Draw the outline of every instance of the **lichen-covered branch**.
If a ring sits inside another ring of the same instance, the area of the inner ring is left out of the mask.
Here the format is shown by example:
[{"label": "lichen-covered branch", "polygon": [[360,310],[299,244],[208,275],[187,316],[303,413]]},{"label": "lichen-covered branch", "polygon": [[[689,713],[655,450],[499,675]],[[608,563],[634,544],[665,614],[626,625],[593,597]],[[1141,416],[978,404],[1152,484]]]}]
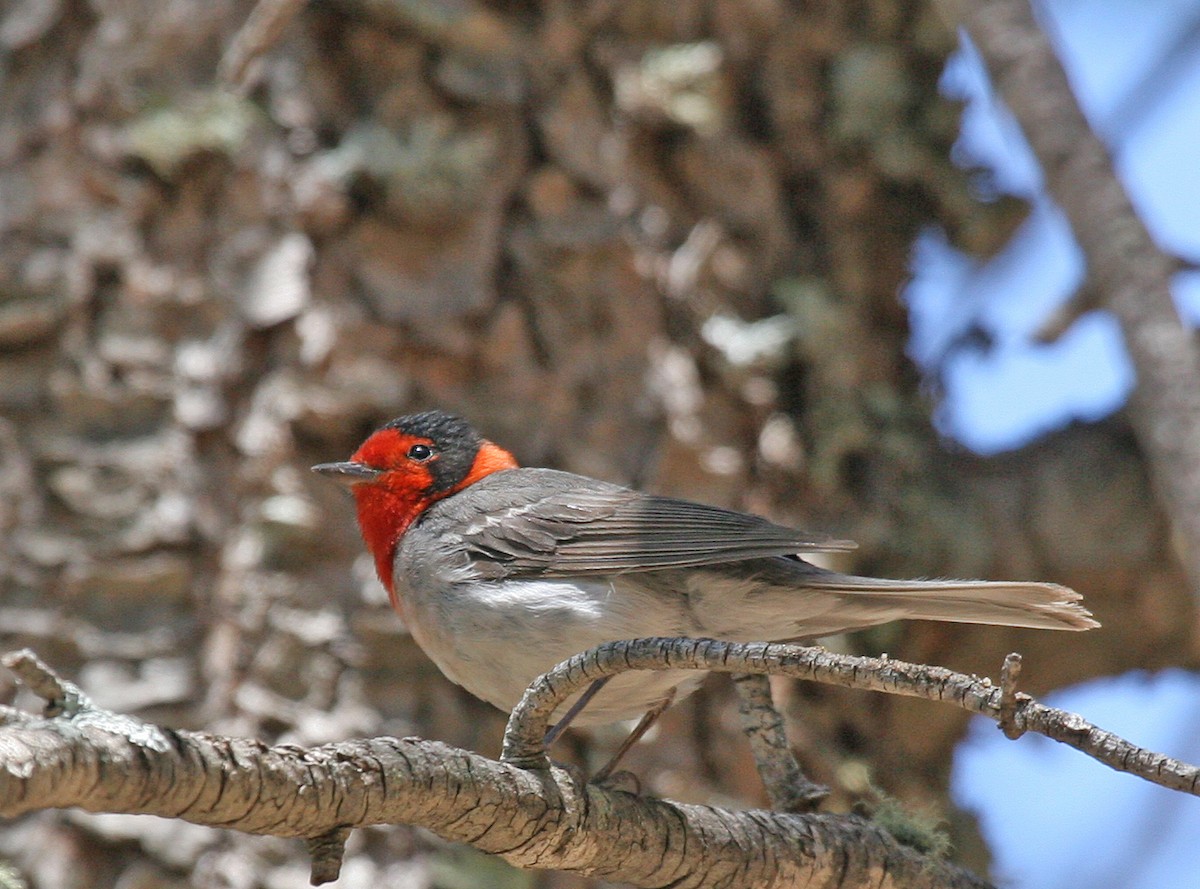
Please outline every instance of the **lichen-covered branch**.
[{"label": "lichen-covered branch", "polygon": [[804,885],[927,887],[980,887],[986,885],[972,875],[904,847],[881,828],[857,816],[738,812],[644,798],[587,784],[559,768],[522,769],[431,741],[384,738],[346,742],[310,749],[163,729],[87,707],[68,715],[38,720],[18,719],[0,728],[0,818],[49,808],[78,807],[87,811],[148,814],[255,833],[307,839],[314,854],[314,881],[333,878],[347,828],[376,824],[410,823],[498,855],[519,866],[570,870],[640,886],[781,887]]},{"label": "lichen-covered branch", "polygon": [[547,761],[543,738],[549,716],[565,700],[597,679],[630,670],[698,669],[708,671],[770,674],[944,702],[992,719],[1015,731],[1032,731],[1066,744],[1117,770],[1131,773],[1167,788],[1200,796],[1200,767],[1149,751],[1095,726],[1078,715],[1041,704],[1011,687],[939,667],[907,663],[886,658],[856,657],[836,654],[821,648],[778,643],[740,643],[674,638],[648,638],[604,644],[574,657],[535,681],[513,712],[506,733],[502,760],[527,767],[544,767]]},{"label": "lichen-covered branch", "polygon": [[1108,149],[1090,128],[1049,40],[1038,26],[1028,0],[938,0],[944,17],[956,27],[963,27],[979,49],[996,88],[1021,125],[1045,175],[1047,189],[1065,213],[1087,261],[1088,289],[1095,293],[1095,303],[1112,311],[1118,318],[1139,380],[1130,405],[1138,439],[1151,464],[1153,477],[1181,540],[1182,559],[1195,592],[1200,593],[1200,352],[1194,336],[1181,322],[1170,291],[1171,277],[1181,264],[1157,245],[1137,213],[1116,172]]}]

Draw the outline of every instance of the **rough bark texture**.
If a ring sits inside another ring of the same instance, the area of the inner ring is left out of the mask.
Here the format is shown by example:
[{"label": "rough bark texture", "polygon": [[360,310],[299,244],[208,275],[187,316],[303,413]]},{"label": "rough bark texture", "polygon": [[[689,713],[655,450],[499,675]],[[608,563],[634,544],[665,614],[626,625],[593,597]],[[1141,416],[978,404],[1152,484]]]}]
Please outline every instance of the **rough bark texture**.
[{"label": "rough bark texture", "polygon": [[[1047,634],[931,625],[884,629],[845,644],[983,674],[1015,647],[1025,652],[1030,690],[1136,667],[1197,663],[1197,623],[1135,440],[1119,421],[1068,430],[1017,454],[988,462],[947,450],[928,424],[928,405],[905,355],[905,313],[898,299],[915,233],[934,223],[979,256],[1003,244],[1020,214],[1010,204],[978,205],[947,157],[957,117],[935,88],[953,37],[924,2],[757,2],[453,4],[343,2],[305,4],[246,72],[242,95],[219,91],[214,78],[255,5],[247,0],[103,3],[25,0],[0,9],[0,646],[32,646],[106,706],[165,724],[305,745],[383,734],[416,734],[495,754],[505,718],[446,684],[387,610],[341,493],[308,476],[309,464],[346,456],[368,430],[396,413],[436,405],[461,412],[523,459],[763,513],[860,540],[853,567],[868,573],[1047,578],[1079,588],[1107,629],[1063,643]],[[308,874],[295,846],[177,825],[45,813],[0,828],[0,851],[37,887],[274,885]],[[799,687],[791,700],[805,719],[791,728],[803,767],[845,809],[867,790],[845,780],[858,762],[897,797],[952,815],[942,792],[964,715],[847,691]],[[695,803],[717,798],[763,799],[726,683],[666,713],[661,734],[628,761],[648,790]],[[488,866],[409,830],[358,832],[343,886],[430,884],[438,867],[475,873]],[[603,758],[604,734],[557,755]]]},{"label": "rough bark texture", "polygon": [[1116,770],[1129,772],[1170,789],[1200,796],[1200,767],[1137,746],[1075,714],[1042,705],[1017,689],[1020,656],[1010,653],[1005,659],[999,683],[934,666],[908,663],[889,658],[849,657],[819,648],[776,643],[733,643],[709,640],[651,638],[607,643],[573,657],[533,683],[511,715],[505,738],[503,761],[534,768],[550,767],[544,740],[550,717],[565,701],[597,680],[631,670],[685,669],[787,676],[862,690],[879,691],[946,703],[994,719],[1013,739],[1031,730],[1080,750]]},{"label": "rough bark texture", "polygon": [[[1019,656],[1007,656],[1000,684],[937,667],[830,653],[826,649],[774,643],[729,643],[710,640],[650,638],[607,643],[573,657],[533,683],[510,718],[501,763],[423,739],[353,741],[309,749],[164,729],[95,707],[81,690],[56,676],[29,651],[6,654],[3,663],[48,702],[44,720],[16,710],[0,710],[0,817],[71,805],[99,813],[146,814],[279,837],[304,837],[313,858],[312,883],[337,880],[351,830],[376,824],[421,826],[528,868],[553,868],[618,880],[640,887],[661,886],[760,889],[800,885],[931,887],[987,886],[982,880],[898,839],[901,833],[850,815],[798,815],[793,811],[745,811],[683,805],[613,790],[582,780],[550,764],[544,742],[550,716],[562,703],[597,680],[630,670],[706,670],[763,678],[779,675],[942,702],[995,719],[1011,738],[1032,730],[1080,750],[1107,765],[1169,788],[1200,796],[1200,767],[1138,747],[1075,714],[1047,707],[1016,690]],[[762,769],[776,792],[800,783]],[[801,801],[775,793],[777,804]]]},{"label": "rough bark texture", "polygon": [[0,815],[10,817],[49,806],[78,806],[87,811],[146,814],[276,836],[310,838],[310,848],[324,852],[345,842],[348,827],[408,823],[498,855],[523,868],[559,868],[647,887],[663,885],[738,889],[817,885],[951,889],[987,886],[983,881],[904,847],[881,828],[856,816],[792,815],[758,811],[738,812],[644,798],[587,784],[558,768],[519,769],[441,744],[418,739],[355,741],[308,750],[157,728],[85,706],[49,720],[23,719],[0,731]]}]

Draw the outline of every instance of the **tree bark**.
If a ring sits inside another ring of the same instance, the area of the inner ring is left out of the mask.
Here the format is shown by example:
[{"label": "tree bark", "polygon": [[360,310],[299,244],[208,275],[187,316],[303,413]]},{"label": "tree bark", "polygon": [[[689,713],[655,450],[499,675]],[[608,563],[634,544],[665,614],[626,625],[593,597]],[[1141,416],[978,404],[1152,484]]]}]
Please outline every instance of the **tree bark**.
[{"label": "tree bark", "polygon": [[534,682],[510,718],[502,762],[422,739],[373,739],[307,749],[161,728],[97,708],[71,684],[59,680],[28,651],[5,656],[4,662],[47,698],[50,718],[39,719],[8,709],[0,717],[0,816],[9,818],[47,808],[76,806],[92,812],[148,814],[253,833],[307,839],[314,858],[313,883],[335,879],[350,828],[407,822],[500,856],[520,867],[562,869],[643,886],[718,887],[745,889],[807,885],[926,887],[981,887],[987,885],[969,873],[906,847],[880,827],[856,816],[729,810],[648,798],[585,783],[576,775],[550,764],[543,743],[549,717],[565,700],[597,679],[627,671],[691,669],[788,676],[945,702],[999,721],[1011,737],[1030,729],[1074,747],[1112,767],[1183,792],[1200,796],[1200,768],[1137,747],[1073,714],[1046,707],[1016,691],[1017,657],[1009,655],[1001,685],[941,668],[833,654],[822,649],[783,644],[740,644],[688,639],[646,639],[606,644],[574,657]]},{"label": "tree bark", "polygon": [[[987,886],[978,878],[905,847],[878,826],[856,816],[744,812],[675,803],[597,787],[558,767],[517,768],[439,743],[409,738],[346,742],[313,749],[165,729],[95,708],[68,687],[69,707],[59,699],[51,705],[65,713],[45,720],[9,711],[0,733],[0,817],[10,818],[51,807],[78,807],[90,812],[149,814],[246,832],[307,839],[316,851],[314,882],[338,876],[328,859],[339,860],[348,827],[404,823],[424,827],[447,839],[471,844],[521,867],[562,869],[642,886],[717,887],[752,889],[806,885],[929,887],[935,889]],[[6,657],[9,664],[31,660],[27,654]]]}]

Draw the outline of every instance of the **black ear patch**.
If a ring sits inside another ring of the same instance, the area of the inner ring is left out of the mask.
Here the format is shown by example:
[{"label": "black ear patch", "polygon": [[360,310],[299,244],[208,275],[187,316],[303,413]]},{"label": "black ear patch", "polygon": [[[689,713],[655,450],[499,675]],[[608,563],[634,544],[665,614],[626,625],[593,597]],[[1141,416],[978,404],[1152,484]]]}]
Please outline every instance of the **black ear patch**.
[{"label": "black ear patch", "polygon": [[395,429],[405,434],[430,440],[433,444],[435,456],[426,464],[433,477],[431,492],[447,492],[463,481],[470,472],[483,441],[482,437],[463,419],[439,410],[433,410],[398,418],[388,423],[384,428]]}]

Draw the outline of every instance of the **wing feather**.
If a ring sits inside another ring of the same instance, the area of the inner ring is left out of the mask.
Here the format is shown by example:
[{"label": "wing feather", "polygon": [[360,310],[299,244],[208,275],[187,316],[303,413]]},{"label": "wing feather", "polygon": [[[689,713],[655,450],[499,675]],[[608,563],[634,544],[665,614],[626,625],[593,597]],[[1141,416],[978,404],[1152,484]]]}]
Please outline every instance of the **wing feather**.
[{"label": "wing feather", "polygon": [[854,542],[784,527],[758,516],[673,498],[656,496],[567,473],[537,469],[515,469],[487,476],[459,495],[442,502],[449,519],[448,526],[467,529],[459,532],[474,568],[485,577],[531,576],[568,577],[700,566],[775,556],[853,549]]}]

